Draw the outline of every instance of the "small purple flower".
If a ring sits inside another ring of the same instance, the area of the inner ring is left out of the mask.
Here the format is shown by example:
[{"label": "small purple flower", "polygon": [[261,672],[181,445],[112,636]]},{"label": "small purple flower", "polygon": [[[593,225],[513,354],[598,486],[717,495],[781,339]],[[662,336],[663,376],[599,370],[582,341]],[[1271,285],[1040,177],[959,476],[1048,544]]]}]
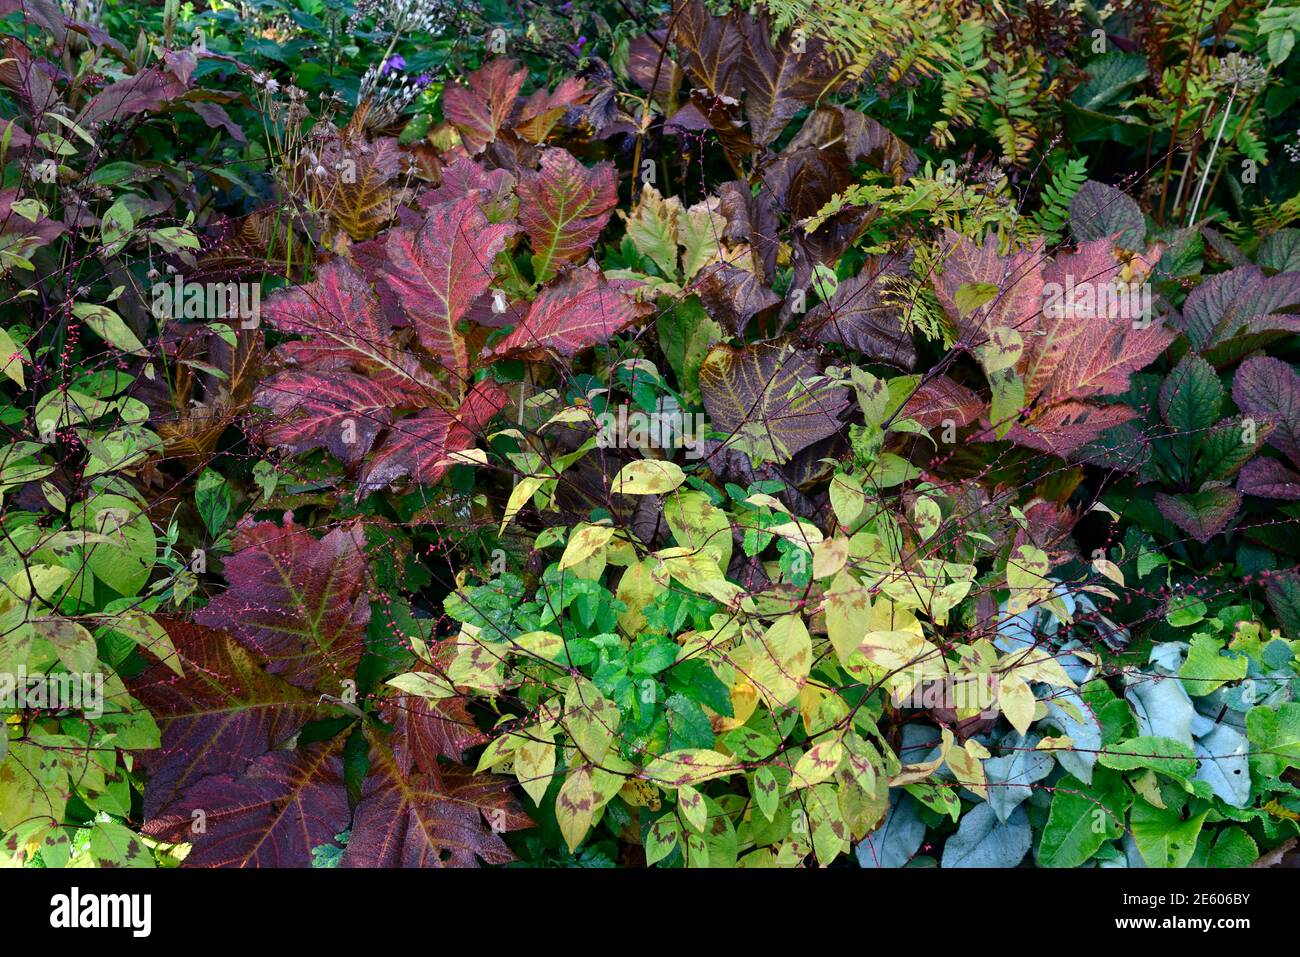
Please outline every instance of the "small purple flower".
[{"label": "small purple flower", "polygon": [[422,73],[417,76],[415,82],[417,87],[422,88],[427,87],[432,81],[431,75],[427,73]]},{"label": "small purple flower", "polygon": [[406,62],[400,54],[394,54],[384,61],[380,69],[380,75],[383,76],[394,70],[399,71],[405,68]]},{"label": "small purple flower", "polygon": [[569,49],[576,57],[583,57],[583,50],[588,41],[588,39],[584,36],[580,36],[575,44],[569,45]]}]

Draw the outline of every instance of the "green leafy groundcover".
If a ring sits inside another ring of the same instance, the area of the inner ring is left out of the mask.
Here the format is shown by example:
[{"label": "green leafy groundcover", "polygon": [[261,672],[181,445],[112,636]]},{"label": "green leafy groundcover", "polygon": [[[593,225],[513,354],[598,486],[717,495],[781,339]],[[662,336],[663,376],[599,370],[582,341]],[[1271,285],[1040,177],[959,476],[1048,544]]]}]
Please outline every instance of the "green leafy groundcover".
[{"label": "green leafy groundcover", "polygon": [[200,5],[0,0],[0,427],[0,859],[17,866],[1240,867],[1284,861],[1300,834],[1300,373],[1300,146],[1295,142],[1299,8],[1274,3],[1014,4],[982,11],[956,0],[575,3],[271,0]]}]

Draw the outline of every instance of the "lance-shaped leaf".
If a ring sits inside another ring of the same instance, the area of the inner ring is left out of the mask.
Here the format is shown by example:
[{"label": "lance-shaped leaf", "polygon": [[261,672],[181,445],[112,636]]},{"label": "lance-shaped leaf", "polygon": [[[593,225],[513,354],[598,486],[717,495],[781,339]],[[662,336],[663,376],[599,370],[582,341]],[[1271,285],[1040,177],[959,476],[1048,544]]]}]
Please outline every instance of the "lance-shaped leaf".
[{"label": "lance-shaped leaf", "polygon": [[767,447],[777,462],[789,461],[795,453],[840,431],[843,426],[842,416],[848,405],[848,389],[822,381],[814,355],[783,343],[755,343],[739,347],[722,344],[712,347],[702,363],[699,376],[702,398],[715,430],[744,436]]},{"label": "lance-shaped leaf", "polygon": [[1300,311],[1300,273],[1292,272],[1266,277],[1258,266],[1246,265],[1210,277],[1187,296],[1182,313],[1171,316],[1170,323],[1186,336],[1192,348],[1216,366],[1222,366],[1267,344],[1300,331],[1300,315],[1282,313]]},{"label": "lance-shaped leaf", "polygon": [[539,170],[524,170],[519,185],[520,221],[530,240],[535,278],[540,282],[548,280],[563,266],[581,263],[607,223],[617,199],[617,178],[614,166],[606,161],[587,169],[567,150],[552,148],[543,152]]},{"label": "lance-shaped leaf", "polygon": [[181,53],[172,53],[165,65],[151,67],[125,79],[113,83],[91,98],[76,119],[77,125],[83,128],[89,128],[102,123],[126,119],[139,113],[156,110],[185,93],[189,86],[189,75],[195,64],[194,56],[187,51]]},{"label": "lance-shaped leaf", "polygon": [[194,846],[182,865],[188,867],[310,867],[313,847],[333,842],[335,835],[347,828],[350,816],[342,755],[343,736],[325,745],[317,744],[301,750],[276,750],[262,755],[241,771],[210,775],[197,782],[167,808],[144,823],[143,833],[169,843],[190,843]]},{"label": "lance-shaped leaf", "polygon": [[444,116],[459,130],[463,141],[472,154],[481,153],[488,143],[492,142],[511,117],[518,96],[528,72],[526,68],[515,69],[515,61],[504,58],[496,58],[468,76],[468,87],[449,85],[445,88],[443,99]]},{"label": "lance-shaped leaf", "polygon": [[1157,492],[1155,500],[1160,512],[1168,519],[1199,542],[1204,543],[1224,529],[1236,513],[1241,503],[1241,492],[1221,484],[1211,483],[1197,492],[1174,495]]},{"label": "lance-shaped leaf", "polygon": [[1249,461],[1238,476],[1237,489],[1243,493],[1261,497],[1288,500],[1300,500],[1300,474],[1290,469],[1278,459],[1261,457]]},{"label": "lance-shaped leaf", "polygon": [[891,295],[890,281],[905,273],[905,267],[877,259],[867,264],[859,275],[841,282],[830,299],[814,308],[805,319],[805,327],[813,332],[819,341],[839,344],[858,351],[869,359],[908,369],[916,363],[916,351],[911,336],[902,327],[902,307]]},{"label": "lance-shaped leaf", "polygon": [[458,326],[475,300],[485,292],[492,282],[494,261],[516,229],[513,225],[489,223],[481,207],[481,194],[473,192],[455,201],[430,207],[427,217],[418,230],[400,229],[390,234],[385,245],[389,260],[384,272],[383,281],[393,290],[421,342],[447,369],[456,380],[463,380],[470,367],[468,348]]},{"label": "lance-shaped leaf", "polygon": [[754,142],[764,146],[777,139],[789,121],[802,109],[816,100],[831,84],[837,74],[822,42],[816,37],[805,38],[804,44],[797,44],[787,35],[772,41],[772,26],[766,17],[749,17],[742,21],[740,28],[744,39],[738,68],[745,87],[745,108]]},{"label": "lance-shaped leaf", "polygon": [[456,454],[475,447],[487,421],[506,404],[506,396],[498,386],[486,379],[474,387],[456,415],[434,407],[392,424],[387,435],[363,470],[358,488],[358,498],[404,477],[422,484],[436,484],[450,465],[469,460]]},{"label": "lance-shaped leaf", "polygon": [[502,865],[515,859],[499,833],[532,825],[517,807],[510,793],[507,779],[486,775],[471,775],[464,768],[446,767],[434,773],[400,765],[389,745],[371,733],[370,773],[364,782],[352,825],[352,834],[340,864],[349,867],[475,867],[480,862]]},{"label": "lance-shaped leaf", "polygon": [[128,681],[130,691],[154,716],[161,734],[161,748],[140,755],[149,776],[143,802],[146,817],[152,817],[176,800],[186,788],[209,775],[242,771],[248,763],[290,739],[317,710],[314,697],[264,670],[266,663],[256,652],[239,644],[228,633],[176,620],[163,620],[175,647],[184,673],[181,678],[160,662]]},{"label": "lance-shaped leaf", "polygon": [[343,680],[351,678],[364,648],[364,636],[370,612],[368,594],[364,591],[366,565],[360,526],[339,526],[319,540],[290,520],[282,526],[270,521],[242,526],[235,536],[233,555],[224,562],[228,588],[194,617],[201,624],[225,629],[269,660],[269,671],[302,688],[319,688],[337,694]]},{"label": "lance-shaped leaf", "polygon": [[569,358],[592,346],[604,343],[651,312],[652,306],[635,302],[624,292],[637,284],[622,280],[609,281],[593,269],[578,269],[560,281],[545,288],[533,303],[527,315],[512,332],[483,355],[495,360],[510,358],[540,358],[546,354]]}]

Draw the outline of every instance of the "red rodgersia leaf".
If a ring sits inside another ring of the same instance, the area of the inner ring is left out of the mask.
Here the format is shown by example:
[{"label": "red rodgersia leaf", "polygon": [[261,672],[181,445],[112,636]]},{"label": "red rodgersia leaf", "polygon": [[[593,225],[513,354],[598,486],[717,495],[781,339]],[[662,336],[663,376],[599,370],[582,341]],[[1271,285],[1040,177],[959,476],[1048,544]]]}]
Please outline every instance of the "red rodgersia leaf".
[{"label": "red rodgersia leaf", "polygon": [[652,311],[651,305],[635,303],[624,292],[636,284],[625,281],[608,281],[598,271],[579,268],[554,285],[544,288],[519,326],[484,355],[485,359],[527,358],[537,359],[549,354],[570,358],[585,349],[605,342]]},{"label": "red rodgersia leaf", "polygon": [[515,178],[505,169],[486,170],[479,162],[467,157],[461,157],[443,170],[440,185],[422,194],[417,202],[426,213],[435,205],[459,200],[474,190],[480,190],[485,194],[484,209],[490,222],[504,222],[513,218],[517,207],[517,198],[514,194]]},{"label": "red rodgersia leaf", "polygon": [[165,842],[189,842],[194,846],[182,865],[186,867],[309,867],[314,846],[332,843],[336,835],[348,827],[350,815],[341,752],[344,736],[325,744],[312,745],[302,750],[276,750],[262,755],[241,771],[207,776],[188,789],[184,795],[144,824],[143,832]]},{"label": "red rodgersia leaf", "polygon": [[487,421],[506,404],[506,395],[490,380],[476,384],[466,398],[459,413],[453,414],[440,409],[428,409],[393,424],[384,440],[362,472],[357,493],[360,498],[403,477],[422,484],[432,485],[439,481],[448,467],[457,461],[456,453],[475,447]]},{"label": "red rodgersia leaf", "polygon": [[[1105,301],[1104,290],[1119,278],[1124,265],[1115,257],[1113,245],[1105,239],[1082,244],[1076,253],[1060,255],[1043,273],[1044,283],[1059,283],[1063,291],[1062,308],[1036,311],[1039,335],[1025,338],[1026,349],[1017,367],[1025,377],[1026,398],[1051,403],[1105,395],[1118,395],[1128,390],[1131,374],[1155,360],[1175,338],[1175,334],[1151,318],[1135,315],[1136,304],[1122,297],[1112,310]],[[1146,264],[1136,258],[1131,264],[1139,270],[1138,280]],[[1091,307],[1088,303],[1087,288],[1093,288]],[[1073,298],[1067,295],[1073,286]]]},{"label": "red rodgersia leaf", "polygon": [[288,334],[306,336],[304,340],[282,344],[275,349],[274,357],[283,363],[319,371],[352,369],[403,399],[399,404],[419,408],[441,400],[441,389],[420,370],[415,359],[397,346],[390,326],[372,289],[352,263],[337,257],[322,267],[312,283],[287,289],[270,297],[262,312],[273,328]]},{"label": "red rodgersia leaf", "polygon": [[1276,426],[1268,437],[1268,443],[1284,453],[1296,467],[1300,467],[1300,377],[1289,364],[1281,360],[1269,357],[1259,356],[1242,363],[1235,375],[1232,391],[1233,399],[1243,412],[1274,422]]},{"label": "red rodgersia leaf", "polygon": [[[934,279],[935,294],[954,324],[960,346],[972,350],[986,343],[995,328],[1013,328],[1027,338],[1036,327],[1042,309],[1043,261],[1041,246],[1016,252],[1006,257],[999,255],[997,235],[990,233],[980,247],[968,238],[947,230],[944,242],[951,250],[943,264],[943,273]],[[993,299],[963,317],[957,302],[957,292],[963,285],[985,283],[998,287],[999,292]]]},{"label": "red rodgersia leaf", "polygon": [[372,446],[379,430],[391,420],[391,408],[396,402],[396,396],[379,381],[349,372],[340,372],[324,375],[313,371],[287,370],[258,386],[255,402],[272,413],[273,419],[259,434],[260,441],[298,454],[314,448],[326,448],[340,461],[350,465],[359,463]]},{"label": "red rodgersia leaf", "polygon": [[514,124],[514,131],[526,141],[540,144],[565,117],[568,113],[590,100],[593,93],[586,88],[585,81],[578,77],[568,77],[561,81],[554,91],[549,92],[544,89],[537,90],[524,101]]},{"label": "red rodgersia leaf", "polygon": [[236,532],[233,555],[224,562],[228,588],[194,617],[200,624],[225,629],[269,660],[268,671],[299,687],[339,693],[342,680],[351,677],[364,649],[364,637],[370,613],[364,578],[366,566],[360,525],[339,526],[319,540],[287,517],[283,527],[271,521],[245,525]]},{"label": "red rodgersia leaf", "polygon": [[842,416],[848,405],[847,388],[812,382],[820,375],[814,354],[793,348],[789,343],[759,343],[736,348],[725,344],[715,345],[706,355],[698,372],[702,399],[714,429],[738,436],[741,447],[763,447],[768,458],[779,463],[788,462],[797,452],[842,430]]},{"label": "red rodgersia leaf", "polygon": [[481,207],[482,193],[472,192],[460,199],[431,207],[419,229],[399,229],[390,234],[385,245],[389,261],[382,276],[385,283],[394,291],[411,323],[421,344],[441,362],[457,382],[463,381],[470,367],[467,345],[457,327],[476,298],[483,294],[492,282],[494,260],[517,230],[514,225],[489,223]]},{"label": "red rodgersia leaf", "polygon": [[434,773],[409,767],[404,771],[387,743],[371,740],[370,766],[352,822],[351,837],[340,864],[347,867],[475,867],[481,861],[490,864],[505,864],[515,859],[498,832],[532,826],[532,822],[516,808],[506,779],[485,775],[472,775],[462,768],[440,768]]},{"label": "red rodgersia leaf", "polygon": [[1236,513],[1241,503],[1241,492],[1223,485],[1207,485],[1197,492],[1174,495],[1156,493],[1155,500],[1160,512],[1168,519],[1199,542],[1204,543],[1224,529]]},{"label": "red rodgersia leaf", "polygon": [[535,278],[541,283],[549,279],[563,266],[582,262],[604,228],[617,201],[617,178],[614,166],[607,161],[586,168],[571,154],[559,147],[543,151],[539,170],[524,170],[518,189],[520,201],[519,219],[530,240]]},{"label": "red rodgersia leaf", "polygon": [[468,88],[450,84],[444,91],[443,104],[444,115],[457,129],[471,153],[480,154],[509,120],[528,71],[524,68],[514,71],[515,61],[504,58],[496,58],[470,74]]},{"label": "red rodgersia leaf", "polygon": [[153,817],[195,782],[209,775],[243,770],[247,763],[289,740],[316,711],[316,698],[265,671],[264,659],[223,632],[176,620],[161,620],[174,644],[184,673],[181,678],[160,662],[128,681],[131,694],[148,708],[161,732],[161,748],[140,755],[149,776],[144,797],[145,817]]},{"label": "red rodgersia leaf", "polygon": [[[402,693],[385,698],[381,705],[381,717],[393,727],[392,748],[399,767],[407,774],[413,766],[425,771],[439,769],[438,758],[444,758],[460,763],[467,749],[486,742],[490,738],[478,728],[468,710],[466,698],[459,696],[434,700]],[[441,669],[435,669],[422,663],[413,670],[418,673],[443,673]]]},{"label": "red rodgersia leaf", "polygon": [[952,421],[958,427],[967,425],[978,417],[987,404],[977,393],[945,376],[940,375],[922,383],[905,403],[898,417],[913,419],[927,429],[939,428],[947,421]]}]

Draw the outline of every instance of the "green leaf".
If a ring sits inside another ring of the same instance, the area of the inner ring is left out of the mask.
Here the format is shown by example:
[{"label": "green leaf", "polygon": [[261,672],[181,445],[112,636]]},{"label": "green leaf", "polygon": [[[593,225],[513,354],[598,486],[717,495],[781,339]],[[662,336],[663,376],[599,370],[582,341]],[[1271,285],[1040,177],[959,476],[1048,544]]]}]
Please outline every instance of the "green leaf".
[{"label": "green leaf", "polygon": [[1143,859],[1149,867],[1164,868],[1170,867],[1177,868],[1186,867],[1195,852],[1198,838],[1209,809],[1184,821],[1179,811],[1172,808],[1156,808],[1145,801],[1136,801],[1130,819],[1130,829]]},{"label": "green leaf", "polygon": [[1124,786],[1120,775],[1100,769],[1095,771],[1091,787],[1068,775],[1055,784],[1049,817],[1043,831],[1038,853],[1038,864],[1043,867],[1075,868],[1088,861],[1106,841],[1122,836],[1125,811],[1132,799],[1132,793]]},{"label": "green leaf", "polygon": [[1194,696],[1203,696],[1209,694],[1228,682],[1242,679],[1246,676],[1249,662],[1245,655],[1230,656],[1222,654],[1223,642],[1208,635],[1198,633],[1191,641],[1187,658],[1179,672],[1179,676],[1186,686],[1189,693]]},{"label": "green leaf", "polygon": [[1192,748],[1181,742],[1167,737],[1139,736],[1107,747],[1099,756],[1099,764],[1117,770],[1133,770],[1141,768],[1150,768],[1164,774],[1185,780],[1190,779],[1196,772],[1196,760]]},{"label": "green leaf", "polygon": [[232,499],[229,487],[225,479],[217,472],[209,468],[203,471],[196,482],[195,493],[195,505],[209,532],[215,537],[225,528],[232,506]]}]

